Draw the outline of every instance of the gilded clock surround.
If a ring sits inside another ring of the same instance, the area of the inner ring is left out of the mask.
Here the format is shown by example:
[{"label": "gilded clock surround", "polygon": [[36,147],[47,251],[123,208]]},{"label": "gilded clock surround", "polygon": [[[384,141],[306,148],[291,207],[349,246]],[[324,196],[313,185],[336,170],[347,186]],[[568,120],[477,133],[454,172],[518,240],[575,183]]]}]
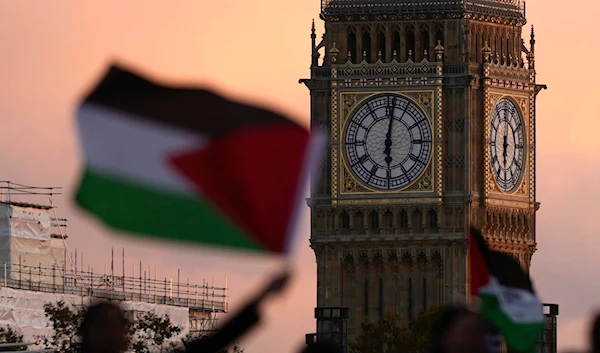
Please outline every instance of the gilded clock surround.
[{"label": "gilded clock surround", "polygon": [[[436,193],[436,181],[433,177],[433,172],[439,164],[441,157],[441,146],[438,141],[441,137],[440,128],[442,116],[435,111],[441,111],[441,102],[436,102],[437,89],[431,89],[425,90],[416,89],[412,90],[384,90],[362,91],[344,91],[339,93],[339,101],[343,103],[339,113],[341,117],[337,131],[342,134],[354,110],[365,101],[377,95],[393,93],[407,97],[423,111],[432,129],[432,153],[427,165],[422,173],[417,179],[401,190],[394,190],[393,193]],[[350,170],[343,151],[343,139],[339,137],[337,149],[339,154],[337,158],[341,163],[332,165],[333,169],[339,169],[337,184],[342,185],[337,196],[352,195],[389,195],[391,191],[379,190],[369,187],[356,178]],[[442,194],[440,189],[438,196]]]},{"label": "gilded clock surround", "polygon": [[[529,142],[532,138],[532,132],[530,128],[531,124],[528,113],[529,98],[527,95],[503,92],[502,90],[491,90],[487,97],[488,113],[485,118],[485,136],[484,153],[486,161],[486,186],[487,195],[503,196],[508,195],[528,197],[528,175],[532,172],[531,168],[532,164],[528,163],[530,151]],[[509,192],[505,192],[500,189],[492,173],[492,167],[489,152],[487,151],[491,137],[489,127],[491,123],[494,108],[499,101],[504,98],[508,99],[515,104],[519,114],[520,114],[525,133],[524,134],[524,164],[522,172],[516,187]]]},{"label": "gilded clock surround", "polygon": [[[485,143],[483,147],[485,151],[483,153],[485,157],[485,181],[486,179],[485,195],[489,202],[493,204],[498,204],[498,201],[509,196],[516,197],[527,205],[531,202],[534,202],[532,185],[534,184],[535,173],[534,164],[530,162],[534,159],[534,130],[533,132],[534,118],[531,114],[531,92],[508,92],[500,88],[489,88],[485,96],[486,113],[485,114],[485,126],[489,127],[494,108],[497,102],[504,98],[510,99],[515,105],[519,111],[525,131],[524,135],[525,139],[525,154],[524,158],[525,162],[518,186],[513,190],[509,192],[504,192],[500,190],[491,172],[491,162],[489,154],[487,150],[490,140],[489,129],[485,129]],[[513,202],[512,205],[520,205]]]}]

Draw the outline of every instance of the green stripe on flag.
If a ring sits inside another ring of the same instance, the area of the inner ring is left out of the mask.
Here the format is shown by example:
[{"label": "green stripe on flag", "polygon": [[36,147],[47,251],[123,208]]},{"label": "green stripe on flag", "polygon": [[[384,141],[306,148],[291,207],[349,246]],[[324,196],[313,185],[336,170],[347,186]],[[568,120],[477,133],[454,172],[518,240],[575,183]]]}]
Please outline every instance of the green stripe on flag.
[{"label": "green stripe on flag", "polygon": [[205,203],[199,196],[193,195],[189,196],[165,190],[159,190],[86,169],[75,198],[78,204],[93,213],[109,226],[137,233],[145,234],[169,240],[179,240],[220,245],[255,250],[265,250],[261,246],[224,218],[210,205]]},{"label": "green stripe on flag", "polygon": [[515,322],[510,317],[503,309],[500,304],[496,295],[489,293],[480,292],[479,297],[480,312],[485,317],[494,323],[502,333],[509,347],[519,352],[525,353],[529,353],[534,351],[537,345],[536,343],[540,341],[544,323],[543,321],[523,322]]}]

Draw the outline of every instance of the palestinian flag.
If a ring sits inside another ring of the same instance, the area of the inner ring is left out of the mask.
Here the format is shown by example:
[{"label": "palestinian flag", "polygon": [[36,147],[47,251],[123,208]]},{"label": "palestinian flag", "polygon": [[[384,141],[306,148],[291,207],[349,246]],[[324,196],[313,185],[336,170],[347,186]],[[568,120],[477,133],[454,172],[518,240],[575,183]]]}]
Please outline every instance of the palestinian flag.
[{"label": "palestinian flag", "polygon": [[478,298],[480,313],[496,325],[504,337],[509,348],[519,352],[533,352],[541,338],[544,323],[543,306],[537,297],[528,274],[524,272],[521,266],[512,256],[489,249],[479,229],[471,228],[469,243],[470,287],[471,295]]},{"label": "palestinian flag", "polygon": [[78,110],[78,126],[86,165],[75,199],[79,205],[113,228],[164,238],[255,250],[273,253],[283,253],[287,251],[296,215],[304,190],[307,171],[314,141],[307,130],[283,116],[267,110],[233,101],[205,89],[163,86],[117,67],[112,67],[101,81],[83,101]]}]

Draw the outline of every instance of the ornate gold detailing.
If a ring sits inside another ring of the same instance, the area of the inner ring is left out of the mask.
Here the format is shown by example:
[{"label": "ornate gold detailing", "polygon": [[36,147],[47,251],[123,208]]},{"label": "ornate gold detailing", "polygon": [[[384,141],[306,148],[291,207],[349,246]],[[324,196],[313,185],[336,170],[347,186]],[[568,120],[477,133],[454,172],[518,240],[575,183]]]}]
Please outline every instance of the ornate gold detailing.
[{"label": "ornate gold detailing", "polygon": [[437,167],[436,176],[437,174],[437,193],[440,198],[442,196],[443,188],[443,169],[442,165],[443,147],[442,140],[443,142],[443,130],[442,126],[443,118],[443,91],[441,86],[436,89],[436,94],[437,116],[436,116],[434,133],[437,137],[436,146],[437,144],[437,158],[435,166]]},{"label": "ornate gold detailing", "polygon": [[344,107],[353,108],[356,103],[356,95],[345,95],[344,98]]},{"label": "ornate gold detailing", "polygon": [[348,192],[354,192],[356,189],[356,182],[351,178],[346,178],[344,184],[344,190]]},{"label": "ornate gold detailing", "polygon": [[522,202],[516,201],[512,201],[497,199],[488,199],[486,203],[487,205],[500,207],[504,207],[520,209],[529,209],[530,207],[529,202],[526,201]]},{"label": "ornate gold detailing", "polygon": [[432,98],[432,94],[428,93],[427,94],[421,93],[418,96],[419,101],[423,107],[429,107],[431,103],[433,96]]},{"label": "ornate gold detailing", "polygon": [[332,48],[330,51],[330,55],[331,63],[336,63],[337,61],[337,57],[339,53],[339,49],[336,47],[336,43],[334,41],[332,47]]},{"label": "ornate gold detailing", "polygon": [[395,205],[414,204],[437,204],[443,201],[441,198],[374,198],[372,199],[348,199],[350,200],[341,199],[337,201],[337,205],[341,206],[348,205],[387,205],[391,204]]},{"label": "ornate gold detailing", "polygon": [[535,147],[536,143],[534,130],[535,132],[535,104],[531,103],[535,100],[535,93],[530,91],[529,100],[529,114],[528,118],[529,136],[528,135],[529,150],[529,200],[531,203],[535,202],[535,157]]},{"label": "ornate gold detailing", "polygon": [[526,195],[527,191],[527,187],[526,187],[528,183],[527,184],[524,180],[524,182],[522,182],[521,187],[519,189],[519,193],[523,195]]},{"label": "ornate gold detailing", "polygon": [[429,190],[430,186],[432,185],[431,182],[430,177],[429,179],[426,175],[419,183],[419,189],[422,190]]},{"label": "ornate gold detailing", "polygon": [[[337,134],[331,138],[335,141],[336,148],[332,150],[332,154],[336,154],[336,159],[332,158],[332,177],[336,176],[336,181],[332,183],[332,195],[371,194],[385,194],[389,192],[370,189],[357,180],[346,166],[341,136],[344,132],[344,126],[354,110],[365,100],[375,95],[385,93],[395,93],[403,95],[411,99],[425,114],[430,121],[434,140],[434,147],[430,163],[420,177],[411,185],[401,191],[394,190],[394,193],[424,192],[428,193],[435,192],[441,196],[442,192],[442,127],[442,90],[440,86],[433,90],[382,91],[374,92],[332,92],[332,132]],[[334,102],[333,95],[336,95],[343,104],[334,112]],[[337,190],[337,185],[342,185],[341,189]]]},{"label": "ornate gold detailing", "polygon": [[354,94],[342,93],[344,103],[343,107],[341,125],[343,127],[347,118],[351,115],[351,112],[367,97],[371,95],[367,94]]},{"label": "ornate gold detailing", "polygon": [[491,163],[488,148],[490,140],[490,135],[489,126],[491,122],[491,116],[494,107],[501,98],[508,98],[512,99],[520,110],[522,121],[524,125],[526,142],[527,147],[533,146],[533,132],[534,116],[532,112],[532,104],[530,104],[530,95],[516,94],[509,94],[504,90],[485,85],[484,88],[484,103],[485,125],[484,127],[485,139],[484,149],[486,197],[492,194],[505,195],[526,195],[528,191],[530,195],[533,191],[533,183],[535,182],[532,176],[533,172],[534,150],[531,148],[527,148],[525,161],[526,165],[523,170],[523,174],[519,185],[516,189],[509,193],[501,192],[497,185],[491,172]]},{"label": "ornate gold detailing", "polygon": [[332,197],[335,197],[338,193],[338,151],[336,142],[338,138],[338,98],[337,89],[333,88],[331,92],[331,139],[333,143],[331,145],[331,187]]}]

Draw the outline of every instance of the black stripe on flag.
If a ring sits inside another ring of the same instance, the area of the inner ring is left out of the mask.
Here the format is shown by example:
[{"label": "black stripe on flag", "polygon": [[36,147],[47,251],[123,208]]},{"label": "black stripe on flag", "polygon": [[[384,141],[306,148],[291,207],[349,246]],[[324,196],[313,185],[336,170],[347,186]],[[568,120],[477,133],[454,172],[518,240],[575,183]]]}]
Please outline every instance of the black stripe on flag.
[{"label": "black stripe on flag", "polygon": [[481,232],[479,229],[472,227],[471,232],[482,255],[491,276],[495,277],[502,286],[527,290],[530,292],[535,294],[532,282],[529,275],[524,270],[517,260],[511,255],[493,250],[490,249]]},{"label": "black stripe on flag", "polygon": [[235,130],[255,127],[259,128],[274,124],[294,124],[290,119],[271,111],[227,99],[211,91],[199,88],[171,87],[160,85],[129,71],[112,65],[107,73],[93,90],[85,99],[83,104],[89,103],[129,113],[139,118],[176,126],[182,128],[213,136],[223,135]]}]

